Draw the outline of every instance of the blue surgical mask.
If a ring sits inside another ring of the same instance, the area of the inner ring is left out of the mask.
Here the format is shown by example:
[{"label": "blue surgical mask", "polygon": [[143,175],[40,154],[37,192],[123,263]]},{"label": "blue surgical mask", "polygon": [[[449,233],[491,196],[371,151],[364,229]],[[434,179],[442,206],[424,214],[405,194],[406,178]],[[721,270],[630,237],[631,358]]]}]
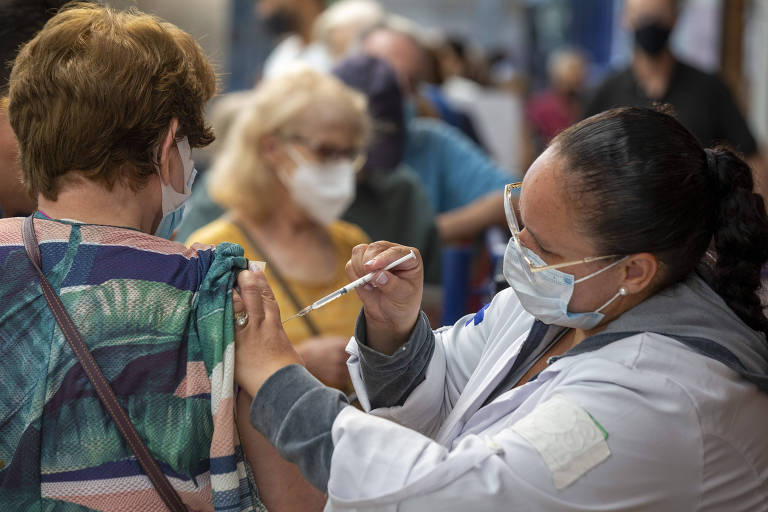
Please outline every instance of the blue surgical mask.
[{"label": "blue surgical mask", "polygon": [[[516,294],[523,308],[543,323],[586,330],[597,326],[604,318],[602,310],[626,292],[623,288],[604,304],[595,311],[591,312],[576,313],[568,311],[568,306],[575,284],[591,278],[613,267],[625,259],[625,257],[595,272],[577,280],[571,275],[555,269],[548,269],[537,272],[527,272],[518,250],[517,244],[511,239],[506,248],[503,266],[504,276]],[[521,247],[530,261],[536,265],[547,265],[529,248]]]},{"label": "blue surgical mask", "polygon": [[191,193],[191,187],[195,179],[197,172],[194,168],[194,163],[191,157],[191,149],[188,142],[188,139],[185,137],[176,143],[184,169],[184,178],[185,184],[183,193],[177,192],[170,183],[167,185],[161,182],[161,186],[163,217],[155,232],[155,236],[163,238],[170,239],[173,233],[181,223],[183,217],[185,202]]}]

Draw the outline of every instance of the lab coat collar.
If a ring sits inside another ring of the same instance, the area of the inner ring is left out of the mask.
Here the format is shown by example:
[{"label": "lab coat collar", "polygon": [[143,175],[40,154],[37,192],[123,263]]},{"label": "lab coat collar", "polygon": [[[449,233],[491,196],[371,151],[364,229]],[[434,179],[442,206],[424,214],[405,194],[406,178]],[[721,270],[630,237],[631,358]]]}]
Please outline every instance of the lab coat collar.
[{"label": "lab coat collar", "polygon": [[617,340],[644,332],[653,332],[673,338],[700,353],[721,362],[755,384],[763,391],[768,393],[768,345],[764,334],[750,328],[728,307],[720,296],[698,275],[692,274],[689,278],[666,289],[647,299],[608,324],[603,331],[585,340],[562,356],[550,358],[551,363],[561,358],[579,355],[601,348]]}]

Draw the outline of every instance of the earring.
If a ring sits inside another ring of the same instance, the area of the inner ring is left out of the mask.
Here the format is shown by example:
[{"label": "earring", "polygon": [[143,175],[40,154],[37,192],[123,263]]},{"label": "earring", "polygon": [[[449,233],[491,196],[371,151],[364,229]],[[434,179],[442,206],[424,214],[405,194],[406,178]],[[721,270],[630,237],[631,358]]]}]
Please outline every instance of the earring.
[{"label": "earring", "polygon": [[618,292],[621,296],[625,296],[629,293],[626,287],[622,286],[623,287],[620,287]]}]

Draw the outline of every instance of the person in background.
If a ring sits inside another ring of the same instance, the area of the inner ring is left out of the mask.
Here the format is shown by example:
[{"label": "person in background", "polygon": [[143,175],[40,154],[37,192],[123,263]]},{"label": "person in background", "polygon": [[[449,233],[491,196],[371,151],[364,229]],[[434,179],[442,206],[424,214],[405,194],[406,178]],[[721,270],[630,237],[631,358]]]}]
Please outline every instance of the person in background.
[{"label": "person in background", "polygon": [[356,43],[365,31],[385,21],[387,14],[381,5],[375,0],[339,0],[331,5],[316,19],[313,30],[314,41],[325,46],[329,53],[333,62],[337,63],[353,51]]},{"label": "person in background", "polygon": [[490,86],[489,63],[482,51],[478,46],[466,38],[458,34],[449,34],[445,39],[446,47],[441,55],[441,60],[447,77],[462,77],[475,83],[481,86]]},{"label": "person in background", "polygon": [[[394,72],[385,62],[370,56],[360,55],[343,60],[334,68],[334,74],[348,85],[366,95],[368,102],[368,111],[373,121],[373,130],[364,167],[358,172],[354,200],[342,215],[341,219],[359,226],[372,239],[387,239],[419,248],[425,263],[425,278],[427,283],[437,286],[440,282],[441,246],[435,222],[435,214],[421,182],[413,172],[401,163],[404,149],[405,131],[401,92]],[[207,189],[212,173],[205,172],[193,188],[183,220],[177,232],[177,239],[186,240],[195,231],[225,214],[228,210],[211,199]],[[213,157],[224,147],[223,143],[238,113],[245,109],[254,91],[241,91],[221,96],[215,100],[209,110],[210,121],[218,140],[208,148]]]},{"label": "person in background", "polygon": [[257,15],[270,32],[277,36],[282,38],[270,54],[264,64],[263,77],[271,77],[292,70],[299,62],[321,71],[328,71],[331,66],[331,58],[325,45],[313,41],[313,27],[316,20],[326,6],[326,0],[258,0],[256,7]]},{"label": "person in background", "polygon": [[196,175],[190,149],[210,144],[214,135],[203,119],[204,104],[216,93],[216,78],[210,63],[192,37],[171,24],[137,11],[122,12],[93,3],[74,3],[63,6],[19,52],[13,64],[8,97],[2,103],[17,139],[24,186],[37,201],[39,211],[27,218],[0,219],[0,382],[0,500],[3,510],[165,510],[162,498],[138,463],[135,453],[97,394],[57,323],[60,316],[49,307],[38,275],[25,250],[24,222],[38,241],[41,271],[62,301],[80,335],[144,443],[184,505],[193,510],[261,510],[288,486],[303,497],[302,478],[283,478],[279,458],[251,450],[249,462],[256,474],[270,474],[258,491],[243,458],[240,437],[235,429],[233,291],[236,274],[248,265],[241,248],[228,244],[188,248],[165,239],[172,233]]},{"label": "person in background", "polygon": [[502,46],[498,46],[488,50],[488,55],[489,79],[493,88],[510,92],[522,95],[526,94],[529,87],[528,78],[522,70],[509,48]]},{"label": "person in background", "polygon": [[526,117],[530,127],[531,135],[534,139],[535,154],[539,154],[545,149],[550,140],[560,132],[580,119],[583,115],[582,94],[587,72],[587,62],[583,53],[575,49],[564,48],[555,51],[550,56],[547,63],[547,68],[549,80],[549,88],[534,95],[528,102],[526,109]]},{"label": "person in background", "polygon": [[617,106],[648,106],[654,103],[670,104],[681,122],[705,145],[726,144],[742,154],[753,171],[756,190],[768,199],[768,179],[765,175],[768,169],[757,144],[727,85],[717,76],[707,74],[677,59],[669,47],[669,39],[678,18],[680,1],[675,0],[624,0],[623,27],[634,35],[634,51],[631,64],[625,69],[608,78],[596,91],[585,112],[586,117]]},{"label": "person in background", "polygon": [[415,118],[413,103],[419,86],[423,54],[420,46],[413,36],[390,25],[379,25],[364,34],[360,47],[364,53],[383,59],[391,66],[397,75],[402,89],[405,94],[406,136],[403,163],[415,172],[424,185],[433,207],[438,215],[437,220],[438,230],[443,241],[450,242],[475,237],[489,227],[502,223],[504,218],[502,192],[504,186],[510,179],[510,173],[500,168],[474,143],[454,128],[438,120]]},{"label": "person in background", "polygon": [[[532,161],[529,149],[529,138],[525,133],[524,114],[525,80],[511,63],[505,49],[499,48],[489,55],[476,45],[456,35],[436,39],[434,43],[444,80],[439,90],[452,106],[468,114],[483,145],[501,167],[508,169],[526,169]],[[505,63],[491,68],[491,58],[498,59],[501,52]]]},{"label": "person in background", "polygon": [[[437,114],[431,117],[438,117],[458,129],[486,152],[488,152],[486,147],[476,130],[473,121],[468,114],[460,109],[445,96],[445,77],[441,60],[441,54],[449,45],[438,35],[430,37],[421,37],[421,44],[424,61],[420,94],[428,100]],[[427,115],[421,112],[422,116]]]},{"label": "person in background", "polygon": [[[343,267],[353,247],[369,239],[360,228],[338,219],[354,199],[356,174],[362,163],[370,129],[364,97],[346,87],[335,77],[306,68],[264,80],[251,95],[251,100],[245,104],[215,158],[208,183],[211,198],[227,210],[227,214],[191,234],[186,243],[207,243],[234,242],[244,247],[246,258],[267,261],[266,273],[275,290],[277,299],[287,318],[309,304],[348,283]],[[356,296],[349,294],[306,316],[286,323],[286,331],[312,373],[324,383],[342,389],[349,385],[344,349],[361,305]]]},{"label": "person in background", "polygon": [[416,175],[402,163],[405,141],[405,129],[401,91],[394,71],[383,60],[363,54],[350,57],[340,62],[332,72],[347,85],[365,94],[368,101],[368,110],[373,122],[373,136],[367,151],[366,163],[358,176],[356,199],[344,214],[343,219],[361,226],[372,240],[390,240],[418,248],[425,263],[425,281],[430,284],[440,284],[441,246],[435,222],[435,215],[423,186]]},{"label": "person in background", "polygon": [[186,204],[183,219],[176,231],[174,240],[186,241],[193,232],[217,219],[226,213],[226,208],[211,200],[208,189],[211,176],[210,167],[214,159],[225,146],[225,141],[237,117],[249,103],[253,95],[253,90],[243,90],[219,95],[208,104],[206,116],[216,136],[216,140],[201,151],[205,161],[205,169],[199,169],[199,175],[192,189],[192,193]]}]

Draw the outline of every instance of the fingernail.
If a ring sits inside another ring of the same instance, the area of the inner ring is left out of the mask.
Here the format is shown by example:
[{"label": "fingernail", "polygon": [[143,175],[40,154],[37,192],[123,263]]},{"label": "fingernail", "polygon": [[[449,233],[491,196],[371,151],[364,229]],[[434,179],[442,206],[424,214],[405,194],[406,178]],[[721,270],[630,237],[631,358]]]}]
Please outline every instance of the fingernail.
[{"label": "fingernail", "polygon": [[252,272],[260,272],[262,271],[260,262],[253,261],[249,263],[249,270]]},{"label": "fingernail", "polygon": [[375,288],[370,284],[367,284],[363,286],[363,289],[370,291],[371,291]]},{"label": "fingernail", "polygon": [[385,272],[381,272],[376,278],[375,281],[377,285],[382,286],[386,284],[388,280],[388,276]]},{"label": "fingernail", "polygon": [[365,266],[370,266],[374,264],[376,260],[375,258],[372,259],[364,263]]}]

